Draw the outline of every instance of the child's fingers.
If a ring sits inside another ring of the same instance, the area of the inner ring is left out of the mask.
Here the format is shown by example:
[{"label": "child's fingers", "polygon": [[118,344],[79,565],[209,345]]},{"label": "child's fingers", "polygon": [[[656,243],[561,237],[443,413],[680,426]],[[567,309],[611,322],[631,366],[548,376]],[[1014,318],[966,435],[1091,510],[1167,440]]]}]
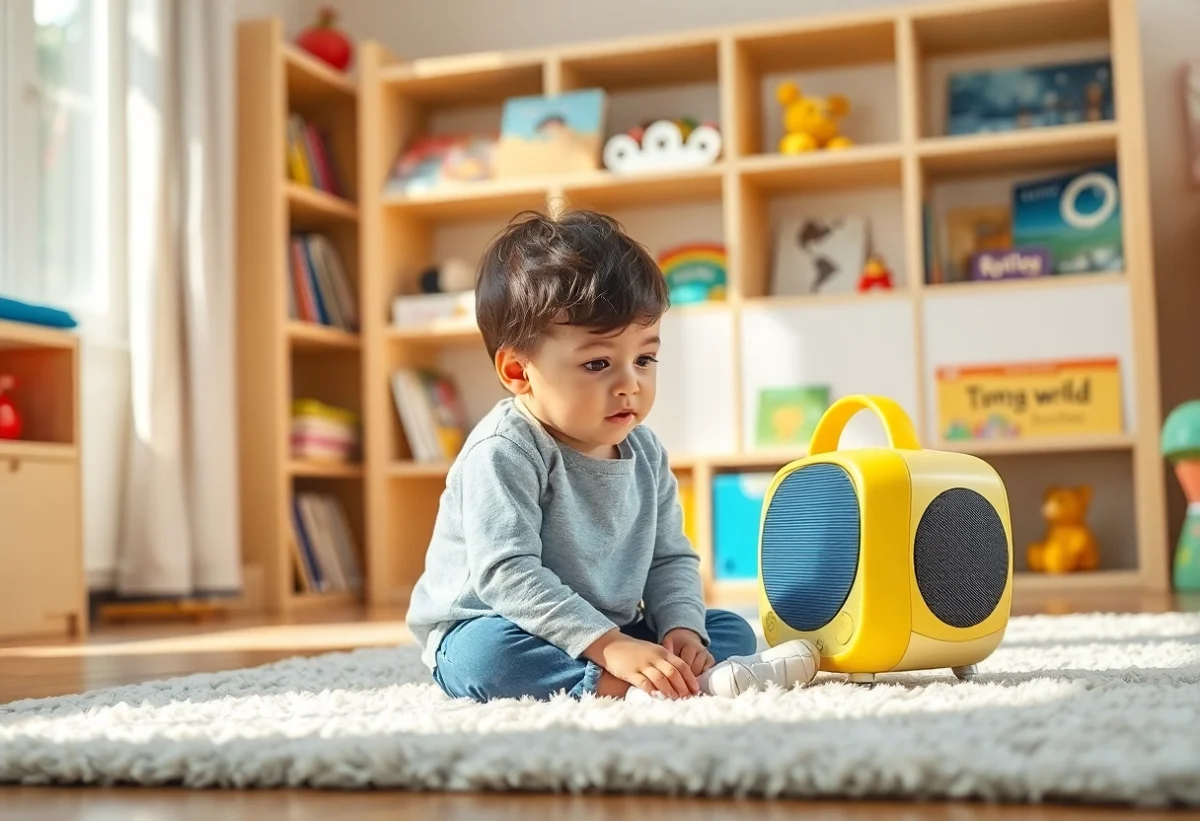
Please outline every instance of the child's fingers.
[{"label": "child's fingers", "polygon": [[[652,664],[643,669],[642,673],[658,691],[668,698],[676,698],[681,695],[672,681],[671,681],[667,672],[662,666]],[[671,665],[663,665],[668,668]]]},{"label": "child's fingers", "polygon": [[639,689],[651,695],[657,690],[652,683],[642,674],[635,672],[629,676],[628,681],[630,685]]},{"label": "child's fingers", "polygon": [[699,693],[699,686],[689,665],[681,658],[673,654],[669,654],[666,659],[682,680],[681,682],[674,678],[683,688],[680,693],[682,696]]}]

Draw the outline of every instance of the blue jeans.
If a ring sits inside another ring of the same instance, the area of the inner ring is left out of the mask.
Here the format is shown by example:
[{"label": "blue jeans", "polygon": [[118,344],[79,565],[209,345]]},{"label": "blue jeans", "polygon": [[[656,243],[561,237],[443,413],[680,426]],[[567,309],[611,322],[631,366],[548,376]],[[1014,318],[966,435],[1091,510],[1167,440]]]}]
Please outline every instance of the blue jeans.
[{"label": "blue jeans", "polygon": [[[562,691],[575,698],[585,693],[594,693],[602,671],[593,661],[574,658],[556,646],[523,630],[501,616],[488,616],[460,622],[442,639],[436,654],[435,680],[447,695],[456,698],[467,697],[483,702],[495,699],[529,696],[543,701]],[[728,611],[711,609],[707,612],[706,627],[710,640],[709,652],[718,663],[734,655],[748,655],[757,652],[757,637],[745,619]],[[642,621],[621,628],[623,633],[634,638],[657,643],[656,637]]]}]

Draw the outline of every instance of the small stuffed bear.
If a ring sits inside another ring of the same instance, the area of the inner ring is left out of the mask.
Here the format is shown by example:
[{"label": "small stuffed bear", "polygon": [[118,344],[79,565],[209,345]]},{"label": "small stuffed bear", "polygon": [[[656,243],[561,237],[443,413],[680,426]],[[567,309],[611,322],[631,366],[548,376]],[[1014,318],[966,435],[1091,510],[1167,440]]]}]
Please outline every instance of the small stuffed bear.
[{"label": "small stuffed bear", "polygon": [[854,144],[850,139],[840,134],[838,121],[849,112],[849,100],[843,95],[835,94],[825,98],[803,96],[797,83],[788,81],[781,84],[777,90],[777,99],[784,108],[783,113],[784,135],[780,142],[779,150],[785,154],[795,154],[822,149],[839,149],[849,147]]},{"label": "small stuffed bear", "polygon": [[1042,511],[1048,526],[1044,541],[1030,544],[1027,551],[1028,566],[1032,571],[1058,573],[1096,569],[1099,563],[1098,545],[1085,520],[1092,496],[1091,486],[1049,487],[1044,495]]}]

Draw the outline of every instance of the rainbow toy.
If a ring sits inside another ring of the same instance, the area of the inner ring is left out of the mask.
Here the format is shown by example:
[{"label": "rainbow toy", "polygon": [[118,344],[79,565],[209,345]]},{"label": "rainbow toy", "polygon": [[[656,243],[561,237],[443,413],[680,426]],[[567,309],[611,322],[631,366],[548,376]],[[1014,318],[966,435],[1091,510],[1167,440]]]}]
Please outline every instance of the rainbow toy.
[{"label": "rainbow toy", "polygon": [[724,244],[716,243],[695,242],[675,246],[660,253],[657,261],[668,285],[672,304],[688,304],[709,301],[724,301],[726,297],[726,250]]}]

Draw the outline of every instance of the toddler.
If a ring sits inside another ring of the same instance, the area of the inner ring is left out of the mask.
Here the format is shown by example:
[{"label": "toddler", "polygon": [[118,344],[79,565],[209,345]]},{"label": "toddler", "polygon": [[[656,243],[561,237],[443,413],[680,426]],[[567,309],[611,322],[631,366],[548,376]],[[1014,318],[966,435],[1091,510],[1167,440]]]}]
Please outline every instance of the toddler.
[{"label": "toddler", "polygon": [[608,216],[580,210],[558,218],[535,213],[519,215],[486,251],[477,276],[477,319],[496,374],[508,393],[471,432],[448,474],[424,568],[413,593],[407,623],[424,648],[423,658],[444,693],[484,701],[501,698],[597,695],[617,698],[686,697],[702,693],[730,696],[771,683],[784,687],[812,682],[820,661],[812,643],[794,640],[756,655],[757,638],[747,621],[730,612],[705,608],[697,554],[684,534],[676,481],[661,442],[642,422],[654,406],[660,337],[659,322],[669,303],[665,281],[653,259]]}]

